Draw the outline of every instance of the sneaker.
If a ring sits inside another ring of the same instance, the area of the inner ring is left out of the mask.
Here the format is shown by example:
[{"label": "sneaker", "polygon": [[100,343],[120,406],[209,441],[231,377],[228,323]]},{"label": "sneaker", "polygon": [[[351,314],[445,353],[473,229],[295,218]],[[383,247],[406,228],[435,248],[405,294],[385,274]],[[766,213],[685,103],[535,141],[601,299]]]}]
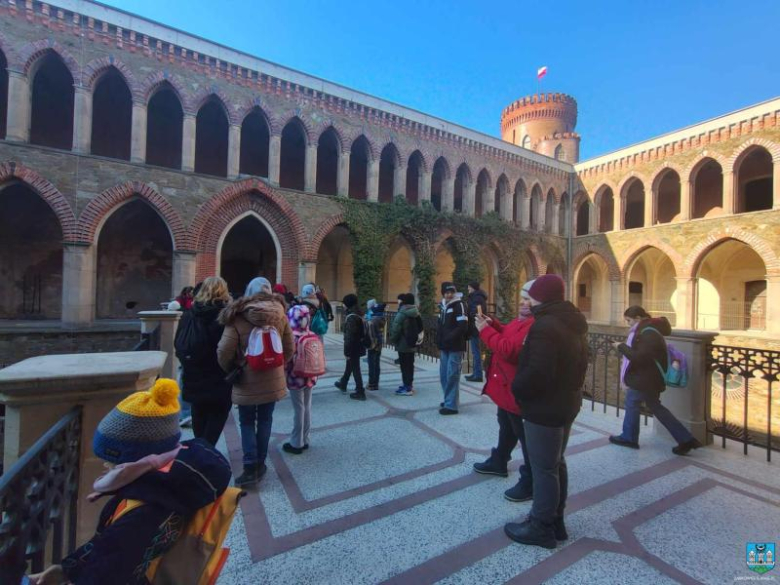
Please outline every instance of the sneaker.
[{"label": "sneaker", "polygon": [[439,409],[439,414],[442,415],[457,415],[459,411],[457,410],[451,409],[444,407],[443,407]]},{"label": "sneaker", "polygon": [[549,549],[555,549],[557,546],[554,530],[552,526],[545,525],[533,519],[529,519],[522,523],[509,523],[505,525],[504,530],[506,535],[512,540],[522,544],[538,546]]},{"label": "sneaker", "polygon": [[496,449],[493,449],[490,457],[486,461],[473,464],[474,471],[481,474],[492,475],[503,477],[508,477],[508,472],[506,462],[502,463],[497,454]]},{"label": "sneaker", "polygon": [[565,525],[563,517],[557,517],[554,522],[553,527],[556,541],[566,541],[569,537]]},{"label": "sneaker", "polygon": [[379,389],[378,385],[367,385],[366,388],[369,391],[378,391]]},{"label": "sneaker", "polygon": [[361,392],[355,391],[357,392],[350,393],[349,396],[352,399],[361,401],[365,401],[366,399],[365,392]]},{"label": "sneaker", "polygon": [[179,425],[180,427],[185,428],[191,428],[192,426],[192,418],[191,416],[187,416],[180,420]]},{"label": "sneaker", "polygon": [[347,389],[346,385],[342,384],[341,381],[336,381],[333,385],[343,392],[345,392],[348,390]]},{"label": "sneaker", "polygon": [[395,391],[395,395],[400,396],[413,396],[415,393],[413,387],[406,387],[404,386]]},{"label": "sneaker", "polygon": [[679,444],[671,450],[675,455],[685,455],[691,451],[691,450],[700,448],[703,445],[696,439],[694,438],[690,440]]},{"label": "sneaker", "polygon": [[609,437],[609,442],[616,445],[630,448],[635,449],[639,449],[640,447],[638,443],[626,440],[620,436],[614,435]]},{"label": "sneaker", "polygon": [[472,374],[473,375],[466,375],[464,379],[469,382],[483,382],[483,378],[482,375],[476,376]]},{"label": "sneaker", "polygon": [[283,444],[282,449],[286,452],[293,454],[302,454],[304,450],[304,448],[295,447],[290,443],[288,442]]},{"label": "sneaker", "polygon": [[504,492],[505,499],[514,502],[521,502],[528,501],[533,499],[533,488],[520,480],[516,485]]},{"label": "sneaker", "polygon": [[254,484],[259,480],[258,471],[258,467],[255,465],[244,465],[243,473],[235,479],[235,487],[241,487]]}]

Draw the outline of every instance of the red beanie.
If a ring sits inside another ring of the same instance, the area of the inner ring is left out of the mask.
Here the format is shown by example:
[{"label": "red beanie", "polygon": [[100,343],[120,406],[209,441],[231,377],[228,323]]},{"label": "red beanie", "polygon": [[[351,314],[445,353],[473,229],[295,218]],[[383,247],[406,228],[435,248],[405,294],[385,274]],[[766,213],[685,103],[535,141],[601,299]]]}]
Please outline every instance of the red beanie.
[{"label": "red beanie", "polygon": [[528,295],[533,299],[541,303],[564,300],[564,282],[560,276],[553,274],[547,274],[536,278],[528,291]]},{"label": "red beanie", "polygon": [[283,295],[287,293],[287,289],[285,285],[280,283],[278,283],[273,286],[273,292],[279,294]]}]

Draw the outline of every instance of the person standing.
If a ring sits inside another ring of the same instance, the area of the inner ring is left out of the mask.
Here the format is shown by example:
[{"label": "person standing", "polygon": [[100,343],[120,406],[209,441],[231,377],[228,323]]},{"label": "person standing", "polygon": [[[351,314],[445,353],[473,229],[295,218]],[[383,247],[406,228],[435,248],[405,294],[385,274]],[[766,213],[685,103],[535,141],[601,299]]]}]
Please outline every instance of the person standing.
[{"label": "person standing", "polygon": [[378,303],[374,298],[367,302],[367,313],[366,318],[368,325],[368,331],[370,338],[370,345],[367,350],[368,368],[368,382],[367,389],[370,391],[378,391],[379,387],[380,369],[381,354],[384,341],[385,326],[386,322],[385,311],[386,304],[382,303]]},{"label": "person standing", "polygon": [[232,402],[238,406],[243,456],[243,474],[236,479],[236,486],[257,483],[267,471],[266,460],[275,404],[287,395],[285,367],[281,366],[265,370],[256,370],[247,366],[245,355],[252,329],[267,327],[275,329],[281,339],[283,359],[285,364],[293,357],[294,347],[292,332],[286,316],[285,300],[280,295],[272,294],[270,282],[259,276],[250,282],[243,297],[228,305],[220,315],[220,321],[225,328],[217,349],[218,361],[224,371],[231,372],[240,367],[242,372],[232,385]]},{"label": "person standing", "polygon": [[492,353],[484,393],[488,395],[497,406],[497,415],[499,426],[498,444],[486,461],[474,464],[473,468],[478,473],[508,477],[507,465],[513,450],[519,441],[523,457],[523,463],[520,467],[520,477],[517,484],[503,493],[508,501],[519,502],[530,500],[533,496],[533,482],[529,456],[527,451],[522,413],[512,392],[511,386],[517,372],[518,359],[527,335],[534,322],[528,291],[533,281],[525,284],[521,291],[521,300],[518,318],[505,325],[485,315],[476,314],[475,325],[479,332],[481,340]]},{"label": "person standing", "polygon": [[440,304],[437,331],[437,340],[440,353],[440,380],[444,398],[439,411],[440,415],[453,415],[458,414],[459,399],[459,384],[462,359],[465,349],[468,332],[468,313],[464,303],[458,295],[456,286],[451,282],[442,282],[441,291],[443,298]]},{"label": "person standing", "polygon": [[564,282],[558,275],[547,274],[535,279],[528,289],[534,322],[528,333],[520,355],[517,373],[512,384],[512,391],[523,413],[525,435],[533,480],[533,503],[528,519],[522,523],[510,523],[504,526],[507,536],[517,542],[551,549],[557,547],[557,541],[568,539],[564,522],[564,513],[568,489],[568,474],[564,455],[572,424],[580,410],[582,401],[582,390],[588,361],[587,322],[583,314],[570,302],[564,300]]},{"label": "person standing", "polygon": [[217,357],[217,348],[225,327],[218,321],[219,314],[230,300],[227,283],[221,277],[208,277],[204,281],[196,296],[191,310],[184,312],[178,327],[174,342],[174,347],[182,369],[182,396],[191,406],[192,425],[195,438],[204,438],[214,447],[222,432],[231,408],[231,384],[225,381],[225,373],[220,366]]},{"label": "person standing", "polygon": [[334,385],[346,394],[350,377],[354,377],[356,387],[355,392],[350,393],[350,398],[355,400],[366,401],[361,369],[360,358],[366,355],[366,345],[364,341],[364,322],[359,309],[357,295],[348,293],[342,300],[346,313],[343,329],[344,341],[344,355],[346,359],[346,364],[344,373],[340,380],[336,381]]},{"label": "person standing", "polygon": [[310,315],[309,328],[324,342],[324,336],[327,332],[328,328],[328,322],[327,318],[316,291],[316,285],[310,283],[303,286],[301,290],[300,303],[309,307]]},{"label": "person standing", "polygon": [[394,393],[399,396],[411,396],[415,394],[414,384],[414,362],[417,349],[417,337],[423,326],[422,320],[418,308],[415,304],[415,296],[409,292],[398,295],[399,308],[391,327],[390,340],[398,352],[402,378],[402,383]]},{"label": "person standing", "polygon": [[665,317],[653,318],[639,305],[628,307],[624,313],[624,317],[630,328],[628,336],[624,343],[614,341],[613,345],[622,356],[620,375],[621,384],[625,391],[625,411],[622,434],[609,437],[610,442],[617,445],[637,449],[640,430],[640,408],[644,402],[657,421],[663,424],[678,444],[672,450],[674,454],[683,455],[702,446],[682,424],[660,401],[660,394],[665,390],[666,384],[663,373],[668,369],[668,353],[664,337],[671,334],[671,326]]},{"label": "person standing", "polygon": [[470,382],[483,382],[483,372],[480,339],[480,334],[476,327],[476,318],[479,313],[487,315],[487,294],[480,287],[480,283],[476,281],[472,281],[468,286],[468,293],[467,298],[469,321],[469,340],[473,364],[473,369],[472,374],[464,378]]},{"label": "person standing", "polygon": [[175,299],[179,304],[181,311],[187,311],[191,309],[193,304],[194,296],[193,292],[194,288],[191,286],[187,286],[182,289],[180,293]]}]

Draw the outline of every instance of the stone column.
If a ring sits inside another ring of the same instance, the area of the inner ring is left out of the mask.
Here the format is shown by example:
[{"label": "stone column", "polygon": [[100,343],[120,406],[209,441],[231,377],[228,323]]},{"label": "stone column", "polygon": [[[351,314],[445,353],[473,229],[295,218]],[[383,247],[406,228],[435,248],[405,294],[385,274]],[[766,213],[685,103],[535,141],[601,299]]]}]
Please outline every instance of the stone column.
[{"label": "stone column", "polygon": [[690,220],[692,214],[691,203],[691,184],[689,180],[685,179],[681,179],[680,188],[680,221],[686,221]]},{"label": "stone column", "polygon": [[82,154],[88,154],[91,150],[92,118],[92,100],[93,96],[90,90],[82,86],[75,86],[74,107],[73,134],[73,151]]},{"label": "stone column", "polygon": [[339,156],[337,172],[337,196],[348,197],[349,193],[350,158],[350,151],[342,151]]},{"label": "stone column", "polygon": [[138,315],[141,322],[141,333],[151,333],[159,327],[159,341],[160,345],[159,350],[167,355],[160,376],[169,378],[176,379],[178,374],[179,362],[174,350],[174,339],[179,320],[182,314],[180,311],[140,311]]},{"label": "stone column", "polygon": [[495,210],[495,190],[488,187],[485,192],[485,199],[483,203],[483,215]]},{"label": "stone column", "polygon": [[697,282],[697,278],[681,277],[677,277],[676,302],[675,310],[676,316],[676,327],[683,329],[694,329],[696,322],[696,306],[695,299]]},{"label": "stone column", "polygon": [[780,334],[780,276],[767,275],[766,308],[765,320],[766,326],[766,333],[770,334],[776,339]]},{"label": "stone column", "polygon": [[735,177],[733,172],[727,172],[723,171],[723,208],[725,213],[729,215],[738,212],[735,205],[736,193]]},{"label": "stone column", "polygon": [[317,272],[317,263],[309,261],[302,261],[299,263],[298,278],[298,291],[293,291],[297,293],[304,284],[311,282],[316,282]]},{"label": "stone column", "polygon": [[521,228],[526,230],[530,228],[531,219],[530,217],[531,201],[530,197],[521,197]]},{"label": "stone column", "polygon": [[378,201],[379,181],[379,160],[375,160],[368,161],[367,174],[367,201]]},{"label": "stone column", "polygon": [[[686,355],[688,368],[688,385],[684,388],[667,387],[663,395],[663,403],[688,430],[703,444],[709,443],[706,425],[706,412],[711,382],[711,377],[706,368],[707,356],[707,345],[713,342],[717,333],[674,329],[671,336],[665,339]],[[668,431],[654,417],[653,422],[654,433],[670,438]]]},{"label": "stone column", "polygon": [[156,351],[130,352],[40,356],[22,361],[0,371],[0,402],[6,405],[4,452],[4,464],[7,471],[43,435],[76,406],[81,406],[81,422],[77,503],[77,543],[84,543],[92,536],[102,505],[88,503],[86,497],[92,490],[93,481],[105,471],[102,461],[94,455],[92,447],[93,436],[100,420],[130,393],[150,388],[161,370],[166,358],[164,353]]},{"label": "stone column", "polygon": [[536,220],[537,230],[544,233],[546,224],[546,200],[542,201],[540,200],[536,210],[536,214],[537,216]]},{"label": "stone column", "polygon": [[780,209],[780,160],[773,162],[773,209]]},{"label": "stone column", "polygon": [[183,120],[182,145],[182,171],[194,171],[195,159],[196,131],[196,119],[195,115],[185,112]]},{"label": "stone column", "polygon": [[310,193],[314,193],[316,189],[317,156],[318,152],[317,144],[309,144],[306,148],[305,173],[304,180],[304,191]]},{"label": "stone column", "polygon": [[623,281],[618,279],[619,280],[610,280],[611,311],[610,312],[610,324],[617,326],[621,326],[624,325],[624,317],[623,315],[626,308],[626,292],[627,286]]},{"label": "stone column", "polygon": [[470,181],[467,185],[464,179],[463,192],[463,212],[467,215],[472,217],[475,215],[476,199],[476,182]]},{"label": "stone column", "polygon": [[619,231],[623,229],[623,199],[621,196],[613,197],[613,231]]},{"label": "stone column", "polygon": [[394,172],[393,186],[392,199],[394,200],[397,195],[403,195],[405,198],[406,190],[406,179],[407,167],[403,163],[395,167]]},{"label": "stone column", "polygon": [[229,125],[228,144],[227,179],[236,179],[240,173],[241,132],[241,125]]},{"label": "stone column", "polygon": [[172,271],[172,293],[171,298],[175,298],[185,286],[194,286],[196,282],[196,262],[197,256],[196,252],[175,250],[173,254]]},{"label": "stone column", "polygon": [[432,172],[422,169],[421,168],[419,176],[418,199],[418,205],[421,205],[423,201],[431,201],[431,188]]},{"label": "stone column", "polygon": [[29,142],[31,118],[31,89],[27,77],[21,73],[8,69],[8,91],[7,114],[6,139],[10,141],[23,142]]},{"label": "stone column", "polygon": [[131,136],[131,162],[140,163],[145,163],[146,153],[147,131],[147,104],[140,102],[133,102],[132,109]]},{"label": "stone column", "polygon": [[271,134],[269,141],[269,161],[268,165],[269,181],[273,186],[279,186],[280,182],[281,143],[281,134]]},{"label": "stone column", "polygon": [[[554,203],[553,209],[552,228],[552,233],[555,234],[566,235],[566,233],[560,234],[560,203]],[[566,225],[564,221],[564,230]]]},{"label": "stone column", "polygon": [[454,189],[455,183],[454,178],[442,180],[442,192],[441,211],[452,211],[454,208]]},{"label": "stone column", "polygon": [[644,201],[644,220],[643,227],[650,227],[654,225],[657,217],[657,193],[651,188],[648,194],[646,190]]},{"label": "stone column", "polygon": [[89,325],[94,321],[96,305],[96,246],[90,245],[66,243],[63,247],[62,313],[61,318],[63,327],[72,327]]}]

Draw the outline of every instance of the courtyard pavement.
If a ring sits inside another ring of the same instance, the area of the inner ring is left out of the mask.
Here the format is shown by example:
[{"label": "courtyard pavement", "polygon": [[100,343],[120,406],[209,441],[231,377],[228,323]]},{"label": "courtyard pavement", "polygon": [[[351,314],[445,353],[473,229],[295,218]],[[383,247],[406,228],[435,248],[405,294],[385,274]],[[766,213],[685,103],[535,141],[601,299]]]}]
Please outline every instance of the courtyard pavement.
[{"label": "courtyard pavement", "polygon": [[[531,503],[510,503],[502,494],[517,481],[517,460],[508,479],[475,474],[471,465],[486,458],[498,435],[495,408],[475,384],[462,384],[459,416],[439,416],[438,361],[416,360],[415,397],[397,397],[393,393],[400,383],[400,369],[393,365],[394,351],[383,352],[381,390],[369,393],[367,402],[352,401],[332,385],[344,367],[340,336],[327,336],[328,372],[314,389],[311,446],[303,455],[290,455],[280,450],[292,425],[292,409],[288,398],[276,406],[267,475],[243,500],[226,542],[232,551],[218,584],[385,584],[602,583],[606,584],[727,583],[760,577],[746,567],[746,542],[780,542],[780,475],[776,463],[766,464],[763,450],[746,457],[739,450],[710,446],[684,458],[671,454],[672,441],[655,434],[651,425],[643,427],[639,452],[610,445],[606,437],[620,429],[621,418],[586,405],[576,421],[567,453],[571,487],[566,518],[570,540],[553,551],[515,544],[502,533],[505,522],[523,520]],[[219,444],[240,473],[241,452],[235,411]],[[780,566],[764,576],[780,580]]]}]

